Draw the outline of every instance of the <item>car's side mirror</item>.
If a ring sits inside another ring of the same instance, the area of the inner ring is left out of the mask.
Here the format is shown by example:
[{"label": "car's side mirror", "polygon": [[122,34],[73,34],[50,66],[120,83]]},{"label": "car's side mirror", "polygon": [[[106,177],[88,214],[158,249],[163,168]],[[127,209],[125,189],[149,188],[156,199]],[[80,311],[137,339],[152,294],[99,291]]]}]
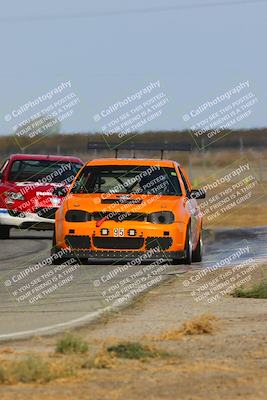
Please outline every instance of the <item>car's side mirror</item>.
[{"label": "car's side mirror", "polygon": [[206,196],[206,192],[202,189],[194,189],[190,191],[191,198],[197,199],[196,200],[200,199],[204,199]]}]

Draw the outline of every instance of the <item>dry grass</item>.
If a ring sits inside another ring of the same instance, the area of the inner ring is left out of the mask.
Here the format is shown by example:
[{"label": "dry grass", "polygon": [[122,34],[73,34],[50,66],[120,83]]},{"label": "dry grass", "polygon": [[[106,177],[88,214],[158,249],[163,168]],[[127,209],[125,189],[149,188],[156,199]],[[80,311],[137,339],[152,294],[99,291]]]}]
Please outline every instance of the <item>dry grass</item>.
[{"label": "dry grass", "polygon": [[180,340],[184,336],[190,335],[194,335],[213,334],[217,329],[217,321],[218,321],[217,317],[211,314],[203,314],[188,321],[185,321],[180,328],[168,330],[162,333],[157,339],[162,340]]},{"label": "dry grass", "polygon": [[25,357],[17,360],[1,360],[0,373],[0,383],[8,384],[25,383],[35,382],[40,383],[45,383],[58,378],[68,377],[74,375],[75,373],[72,363],[67,362],[62,360],[52,361],[36,354],[29,354]]},{"label": "dry grass", "polygon": [[15,350],[14,349],[9,347],[6,347],[2,349],[1,348],[0,353],[5,354],[11,354],[15,353]]},{"label": "dry grass", "polygon": [[94,368],[99,369],[107,369],[114,368],[116,365],[116,361],[113,355],[105,349],[103,349],[97,353],[96,356],[85,360],[81,366],[81,368],[88,369]]},{"label": "dry grass", "polygon": [[[16,353],[16,359],[8,358],[9,352],[6,357],[0,360],[0,384],[11,385],[22,383],[33,383],[44,384],[54,380],[65,378],[78,377],[82,375],[82,371],[96,369],[105,369],[124,368],[124,363],[130,362],[134,360],[141,363],[150,359],[159,358],[165,359],[171,356],[169,353],[157,350],[154,346],[146,345],[136,342],[118,342],[111,345],[103,344],[101,349],[94,354],[90,354],[67,352],[61,354],[57,353],[52,353],[44,355],[40,355],[33,353],[24,354]],[[125,367],[129,368],[126,363]]]},{"label": "dry grass", "polygon": [[106,350],[103,349],[94,356],[90,357],[82,354],[67,355],[65,354],[61,356],[50,355],[42,356],[35,354],[29,354],[25,357],[20,357],[19,354],[16,360],[4,359],[0,360],[0,384],[5,384],[12,385],[20,383],[36,383],[43,384],[53,380],[77,376],[84,369],[101,369],[112,368],[116,365],[116,361],[113,355]]}]

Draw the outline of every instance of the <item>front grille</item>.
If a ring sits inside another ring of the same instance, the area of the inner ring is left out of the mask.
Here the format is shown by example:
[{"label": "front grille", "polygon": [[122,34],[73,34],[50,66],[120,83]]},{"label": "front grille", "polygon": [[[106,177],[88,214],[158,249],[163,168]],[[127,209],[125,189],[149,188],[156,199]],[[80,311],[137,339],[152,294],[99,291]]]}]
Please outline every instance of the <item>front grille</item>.
[{"label": "front grille", "polygon": [[142,213],[120,212],[95,212],[91,215],[93,216],[93,220],[97,221],[102,219],[103,218],[108,217],[108,220],[113,220],[117,222],[128,221],[146,221],[146,214]]},{"label": "front grille", "polygon": [[144,239],[142,238],[131,238],[123,237],[125,238],[109,237],[95,237],[97,236],[93,237],[93,243],[95,247],[103,249],[138,249],[142,247],[144,243]]},{"label": "front grille", "polygon": [[40,207],[35,210],[35,211],[38,215],[40,217],[48,219],[55,219],[55,214],[58,209],[59,208],[44,208]]},{"label": "front grille", "polygon": [[152,249],[158,247],[161,249],[159,250],[166,250],[171,246],[173,242],[172,238],[168,237],[148,237],[146,240],[146,248],[147,250]]},{"label": "front grille", "polygon": [[77,236],[68,235],[66,236],[65,237],[65,243],[73,249],[90,249],[90,237],[88,236]]},{"label": "front grille", "polygon": [[25,214],[26,213],[15,210],[8,210],[9,215],[13,217],[16,217],[25,218]]}]

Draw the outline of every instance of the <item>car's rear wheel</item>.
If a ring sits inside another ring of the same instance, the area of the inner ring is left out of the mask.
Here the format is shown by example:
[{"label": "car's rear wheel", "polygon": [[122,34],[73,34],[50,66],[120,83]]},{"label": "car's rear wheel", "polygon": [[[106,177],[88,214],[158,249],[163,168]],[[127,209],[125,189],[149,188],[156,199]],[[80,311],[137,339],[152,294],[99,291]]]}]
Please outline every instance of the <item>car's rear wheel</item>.
[{"label": "car's rear wheel", "polygon": [[9,239],[10,237],[10,229],[12,229],[8,226],[0,225],[0,239]]},{"label": "car's rear wheel", "polygon": [[189,224],[187,228],[186,238],[185,245],[185,257],[182,259],[175,259],[173,260],[173,264],[183,264],[190,265],[192,262],[192,240],[191,225]]},{"label": "car's rear wheel", "polygon": [[202,261],[203,249],[203,242],[202,233],[202,229],[201,229],[197,245],[196,249],[193,251],[192,258],[192,262],[200,262]]}]

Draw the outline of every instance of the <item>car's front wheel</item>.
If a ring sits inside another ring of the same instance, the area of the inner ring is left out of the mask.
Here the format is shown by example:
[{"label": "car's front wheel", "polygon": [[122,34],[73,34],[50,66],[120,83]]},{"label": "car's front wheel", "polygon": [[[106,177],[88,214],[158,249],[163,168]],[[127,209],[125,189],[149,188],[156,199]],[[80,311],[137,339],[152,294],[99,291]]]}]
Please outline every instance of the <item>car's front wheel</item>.
[{"label": "car's front wheel", "polygon": [[10,237],[10,227],[8,226],[0,225],[0,239],[9,239]]},{"label": "car's front wheel", "polygon": [[53,259],[53,265],[60,265],[67,261],[68,259],[62,257],[60,254],[59,250],[56,245],[56,241],[55,230],[54,230],[52,242],[51,255]]},{"label": "car's front wheel", "polygon": [[185,245],[185,257],[182,259],[175,259],[173,260],[173,264],[183,264],[190,265],[192,262],[192,240],[191,225],[189,224],[187,228],[186,238]]},{"label": "car's front wheel", "polygon": [[191,225],[189,224],[187,228],[186,244],[185,249],[185,253],[186,253],[184,261],[185,264],[190,265],[192,262],[192,238]]},{"label": "car's front wheel", "polygon": [[202,228],[199,235],[199,237],[196,249],[193,252],[192,257],[192,261],[195,262],[200,262],[202,261],[203,249],[203,243],[202,232]]}]

